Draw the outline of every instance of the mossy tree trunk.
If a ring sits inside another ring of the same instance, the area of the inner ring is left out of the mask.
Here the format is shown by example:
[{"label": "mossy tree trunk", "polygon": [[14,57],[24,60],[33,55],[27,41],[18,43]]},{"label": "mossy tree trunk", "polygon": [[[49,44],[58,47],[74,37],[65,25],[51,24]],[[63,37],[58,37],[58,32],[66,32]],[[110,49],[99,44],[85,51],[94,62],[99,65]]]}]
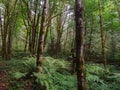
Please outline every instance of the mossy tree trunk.
[{"label": "mossy tree trunk", "polygon": [[12,45],[12,35],[13,37],[12,33],[15,28],[15,23],[16,19],[17,15],[16,17],[17,12],[17,8],[16,10],[18,0],[10,1],[7,0],[4,4],[5,4],[5,5],[4,20],[1,25],[2,29],[1,27],[1,31],[2,45],[2,58],[5,59],[11,59]]},{"label": "mossy tree trunk", "polygon": [[43,56],[44,42],[44,36],[46,21],[46,19],[48,7],[49,3],[48,5],[49,0],[45,0],[44,2],[42,14],[41,23],[40,31],[39,36],[38,46],[37,55],[37,63],[36,61],[37,67],[37,72],[41,72],[42,70],[42,64]]},{"label": "mossy tree trunk", "polygon": [[84,46],[83,41],[84,32],[83,34],[84,30],[83,19],[84,11],[83,0],[75,0],[75,14],[76,28],[76,38],[75,36],[76,44],[76,66],[77,78],[78,86],[78,90],[86,90],[86,86],[85,73],[85,65],[83,53],[84,49],[83,51]]},{"label": "mossy tree trunk", "polygon": [[[39,2],[38,4],[39,0],[35,0],[34,2],[23,0],[22,0],[21,5],[21,13],[23,17],[23,21],[27,31],[26,35],[27,33],[26,38],[25,49],[24,49],[26,52],[27,43],[29,45],[28,49],[31,55],[34,56],[36,53],[36,48],[38,40],[38,38],[37,38],[39,30],[38,31],[39,26],[40,14],[41,13],[39,9]],[[34,14],[31,12],[32,10],[34,13]],[[25,7],[26,7],[26,9],[22,8]],[[28,42],[29,40],[29,44]],[[32,7],[34,8],[31,8]]]},{"label": "mossy tree trunk", "polygon": [[103,24],[102,13],[102,9],[101,0],[98,0],[99,14],[100,19],[99,22],[100,27],[101,41],[101,50],[102,58],[105,69],[107,68],[107,64],[105,50],[105,37],[103,29]]}]

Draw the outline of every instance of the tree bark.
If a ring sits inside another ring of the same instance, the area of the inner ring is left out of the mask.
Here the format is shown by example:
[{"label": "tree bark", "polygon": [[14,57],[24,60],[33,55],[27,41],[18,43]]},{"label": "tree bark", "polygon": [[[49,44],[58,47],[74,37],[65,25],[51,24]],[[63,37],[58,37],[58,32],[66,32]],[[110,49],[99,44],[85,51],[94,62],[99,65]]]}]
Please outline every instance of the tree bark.
[{"label": "tree bark", "polygon": [[48,4],[49,0],[45,0],[44,3],[42,14],[41,23],[40,31],[39,36],[38,46],[37,55],[37,60],[36,65],[37,63],[37,72],[42,72],[42,65],[43,53],[44,39],[44,34],[46,22],[47,11],[48,9]]},{"label": "tree bark", "polygon": [[24,52],[26,52],[28,43],[28,39],[29,33],[28,35],[28,31],[27,29],[26,38],[24,49]]},{"label": "tree bark", "polygon": [[[34,56],[36,53],[36,47],[37,45],[36,44],[38,41],[37,37],[38,33],[37,34],[38,30],[40,16],[39,5],[38,1],[39,3],[39,0],[35,0],[34,2],[22,0],[23,4],[23,6],[21,3],[22,15],[24,17],[25,16],[27,17],[23,18],[23,19],[24,24],[26,28],[28,31],[29,44],[29,48],[28,49],[31,55]],[[28,8],[26,10],[26,12],[25,12],[23,7],[24,7]],[[31,11],[31,9],[34,13],[33,15]],[[32,9],[30,8],[33,7]]]},{"label": "tree bark", "polygon": [[111,43],[110,41],[111,46],[110,57],[111,60],[115,60],[115,56],[116,48],[116,40],[114,30],[112,30],[111,33]]},{"label": "tree bark", "polygon": [[[0,26],[1,34],[2,44],[3,46],[3,28],[2,17],[1,8],[0,10]],[[3,51],[1,50],[2,58],[3,56]]]},{"label": "tree bark", "polygon": [[5,6],[4,19],[2,26],[1,32],[2,44],[2,58],[5,59],[11,59],[12,45],[12,33],[15,27],[16,14],[17,14],[16,10],[17,2],[18,0],[13,1],[15,2],[9,1],[8,0],[5,2]]},{"label": "tree bark", "polygon": [[[10,19],[11,23],[9,25],[8,31],[8,35],[7,48],[7,58],[8,60],[11,59],[12,49],[12,37],[13,35],[12,34],[16,24],[15,25],[16,16],[17,18],[16,11],[17,0],[15,0],[13,8],[13,12],[12,10]],[[13,20],[13,18],[14,18],[14,19]]]},{"label": "tree bark", "polygon": [[[51,18],[52,17],[52,14],[53,12],[52,11],[51,12],[49,12],[49,16],[48,16],[50,20],[48,20],[48,24],[46,28],[46,32],[45,32],[45,38],[44,38],[44,49],[46,45],[47,37],[48,37],[49,28],[51,27],[51,21],[53,20]],[[50,7],[49,7],[50,8]],[[49,11],[50,11],[50,10]]]},{"label": "tree bark", "polygon": [[76,38],[75,36],[76,44],[76,66],[77,78],[78,86],[78,90],[86,90],[86,86],[85,73],[85,64],[84,66],[85,63],[83,53],[84,49],[83,51],[84,46],[83,42],[84,36],[83,38],[84,35],[83,30],[84,32],[83,17],[84,13],[83,0],[75,0],[75,15],[76,29]]},{"label": "tree bark", "polygon": [[101,0],[98,0],[99,13],[100,21],[99,22],[101,35],[101,43],[102,49],[101,47],[102,58],[105,69],[107,68],[107,64],[105,52],[105,38],[103,28],[103,24],[102,15],[102,11]]},{"label": "tree bark", "polygon": [[[31,42],[33,42],[31,43],[31,53],[33,55],[35,54],[35,44],[36,44],[37,28],[38,27],[38,23],[39,23],[39,17],[37,18],[37,8],[38,8],[38,0],[36,0],[34,1],[34,12],[35,12],[34,17],[33,17],[33,23],[32,23],[32,41]],[[37,19],[38,19],[38,20]],[[36,25],[37,25],[37,26]]]}]

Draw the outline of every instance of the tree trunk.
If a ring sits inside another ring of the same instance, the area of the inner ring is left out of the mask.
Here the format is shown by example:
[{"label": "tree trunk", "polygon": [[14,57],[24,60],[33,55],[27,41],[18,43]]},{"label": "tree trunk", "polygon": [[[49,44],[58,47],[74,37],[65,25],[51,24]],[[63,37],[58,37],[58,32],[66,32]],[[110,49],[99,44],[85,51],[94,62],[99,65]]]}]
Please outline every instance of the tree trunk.
[{"label": "tree trunk", "polygon": [[86,48],[87,52],[87,53],[86,57],[88,57],[87,60],[91,60],[92,58],[92,50],[91,52],[92,48],[91,45],[92,47],[92,40],[93,28],[94,22],[93,15],[90,15],[93,17],[91,17],[90,30],[89,39],[88,43],[88,47]]},{"label": "tree trunk", "polygon": [[[39,0],[34,0],[33,2],[28,0],[29,1],[22,0],[23,4],[23,6],[21,3],[22,15],[23,17],[27,15],[27,17],[22,19],[24,20],[23,21],[25,26],[28,31],[29,44],[29,48],[28,49],[31,55],[34,56],[36,53],[36,45],[37,47],[36,43],[38,42],[37,35],[38,37],[38,32],[37,34],[38,30],[40,16],[39,5],[38,1],[39,3]],[[27,8],[26,12],[25,12],[23,7],[26,7]],[[34,13],[33,15],[31,11],[35,12]],[[26,19],[27,21],[28,22],[25,21]]]},{"label": "tree trunk", "polygon": [[[12,13],[11,14],[10,20],[11,22],[9,25],[8,31],[8,35],[7,48],[7,58],[8,60],[11,59],[12,49],[12,34],[16,24],[15,25],[15,21],[17,16],[16,14],[16,10],[17,0],[15,0]],[[14,19],[13,20],[13,18],[14,18]]]},{"label": "tree trunk", "polygon": [[2,57],[3,59],[7,59],[7,37],[8,33],[9,23],[10,16],[9,13],[10,15],[9,6],[9,2],[7,0],[5,3],[5,8],[6,6],[5,11],[4,18],[3,31],[1,31],[2,36],[1,34],[2,38]]},{"label": "tree trunk", "polygon": [[65,53],[66,53],[66,49],[67,47],[66,46],[68,38],[69,30],[69,28],[67,28],[66,36],[65,39],[63,48],[64,52]]},{"label": "tree trunk", "polygon": [[24,49],[24,52],[26,52],[28,43],[28,31],[27,29],[26,38]]},{"label": "tree trunk", "polygon": [[[0,28],[1,34],[2,44],[3,42],[3,28],[2,17],[1,8],[0,10]],[[1,53],[3,57],[3,51],[1,49]]]},{"label": "tree trunk", "polygon": [[50,1],[46,0],[44,2],[44,4],[42,13],[41,24],[39,36],[38,46],[37,55],[37,63],[36,61],[37,67],[37,72],[41,72],[42,70],[42,65],[43,53],[44,39],[44,34],[46,22],[46,19],[48,7],[48,2]]},{"label": "tree trunk", "polygon": [[106,66],[107,64],[105,52],[105,38],[103,28],[103,24],[102,15],[102,11],[101,0],[98,0],[99,14],[100,19],[99,23],[100,25],[101,39],[101,43],[102,49],[101,47],[102,58],[105,69],[108,67]]},{"label": "tree trunk", "polygon": [[58,54],[61,50],[61,39],[63,31],[62,28],[62,18],[61,20],[62,15],[61,15],[56,18],[57,27],[56,25],[57,34],[57,38],[55,48],[55,53]]},{"label": "tree trunk", "polygon": [[35,25],[40,22],[36,22],[39,20],[36,20],[40,18],[38,17],[37,19],[37,12],[38,4],[38,0],[35,0],[34,3],[34,12],[35,12],[32,25],[32,39],[31,43],[32,41],[31,46],[31,54],[34,55],[35,53],[35,48],[36,40],[37,32],[37,28],[38,24],[37,26]]},{"label": "tree trunk", "polygon": [[51,51],[50,55],[53,55],[55,52],[54,53],[55,49],[55,40],[54,36],[55,38],[54,32],[53,34],[51,27],[50,29],[50,45],[48,49],[48,52]]},{"label": "tree trunk", "polygon": [[[52,21],[51,16],[52,18],[52,12],[49,12],[49,18],[50,20],[48,20],[48,25],[46,29],[44,41],[44,48],[45,48],[48,35],[49,29],[49,28],[51,25],[51,21]],[[49,8],[50,8],[50,7],[49,6]]]},{"label": "tree trunk", "polygon": [[75,4],[75,14],[76,28],[76,38],[75,36],[76,44],[76,66],[77,78],[78,86],[78,90],[86,90],[86,86],[85,73],[85,66],[84,63],[85,65],[84,59],[83,52],[84,50],[83,51],[84,46],[83,41],[84,32],[83,34],[84,29],[83,31],[84,28],[83,23],[84,7],[83,4],[83,0],[74,0],[76,1]]},{"label": "tree trunk", "polygon": [[15,2],[9,1],[8,0],[5,2],[5,6],[4,19],[2,26],[1,32],[2,44],[2,58],[5,59],[11,59],[11,53],[12,49],[11,51],[12,47],[12,32],[15,26],[16,14],[16,10],[17,0],[13,1]]},{"label": "tree trunk", "polygon": [[116,48],[116,42],[114,30],[112,30],[111,33],[111,44],[110,42],[111,46],[110,57],[111,60],[115,60],[115,56]]}]

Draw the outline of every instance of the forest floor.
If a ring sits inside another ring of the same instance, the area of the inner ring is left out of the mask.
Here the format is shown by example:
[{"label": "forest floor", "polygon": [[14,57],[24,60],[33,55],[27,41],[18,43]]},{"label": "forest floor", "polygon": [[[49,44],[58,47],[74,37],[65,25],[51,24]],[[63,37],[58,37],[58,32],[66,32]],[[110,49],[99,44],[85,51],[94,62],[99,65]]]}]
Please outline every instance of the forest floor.
[{"label": "forest floor", "polygon": [[6,66],[5,62],[1,61],[0,64],[0,90],[6,90],[9,84],[8,81],[8,71],[2,68]]},{"label": "forest floor", "polygon": [[[2,60],[0,57],[0,90],[18,90],[19,87],[19,90],[23,90],[21,87],[23,87],[23,85],[20,83],[26,83],[23,79],[17,80],[13,79],[13,76],[15,72],[19,72],[20,70],[24,68],[23,65],[24,59],[23,58],[19,59],[21,58],[13,58],[10,60]],[[31,90],[29,86],[28,87],[29,84],[25,85],[24,88],[24,90],[30,90]]]},{"label": "forest floor", "polygon": [[[23,64],[23,62],[27,59],[25,58],[14,58],[11,60],[4,60],[0,59],[0,90],[8,90],[9,87],[9,90],[16,90],[18,89],[10,89],[11,86],[13,88],[10,83],[12,82],[14,86],[15,85],[17,86],[14,88],[19,88],[24,86],[22,86],[21,81],[19,84],[17,80],[17,82],[14,82],[14,80],[10,78],[12,77],[10,76],[12,72],[13,75],[13,73],[21,71],[21,69],[24,69]],[[113,69],[112,67],[113,70],[111,71],[115,71],[113,73],[118,76],[120,76],[120,69],[118,65],[117,67]],[[25,85],[24,90],[30,90],[27,85],[26,87]],[[18,90],[23,90],[24,89],[20,89]],[[21,84],[21,86],[19,86],[20,84]]]}]

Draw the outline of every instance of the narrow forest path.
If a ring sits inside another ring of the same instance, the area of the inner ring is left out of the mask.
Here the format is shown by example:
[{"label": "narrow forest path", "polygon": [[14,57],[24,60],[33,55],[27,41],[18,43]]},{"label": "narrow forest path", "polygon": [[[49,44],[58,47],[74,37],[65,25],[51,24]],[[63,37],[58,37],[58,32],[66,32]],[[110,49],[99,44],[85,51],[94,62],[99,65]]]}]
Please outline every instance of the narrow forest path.
[{"label": "narrow forest path", "polygon": [[2,67],[6,66],[5,62],[1,61],[0,62],[0,90],[6,90],[9,84],[8,81],[8,74],[7,70],[6,70]]}]

